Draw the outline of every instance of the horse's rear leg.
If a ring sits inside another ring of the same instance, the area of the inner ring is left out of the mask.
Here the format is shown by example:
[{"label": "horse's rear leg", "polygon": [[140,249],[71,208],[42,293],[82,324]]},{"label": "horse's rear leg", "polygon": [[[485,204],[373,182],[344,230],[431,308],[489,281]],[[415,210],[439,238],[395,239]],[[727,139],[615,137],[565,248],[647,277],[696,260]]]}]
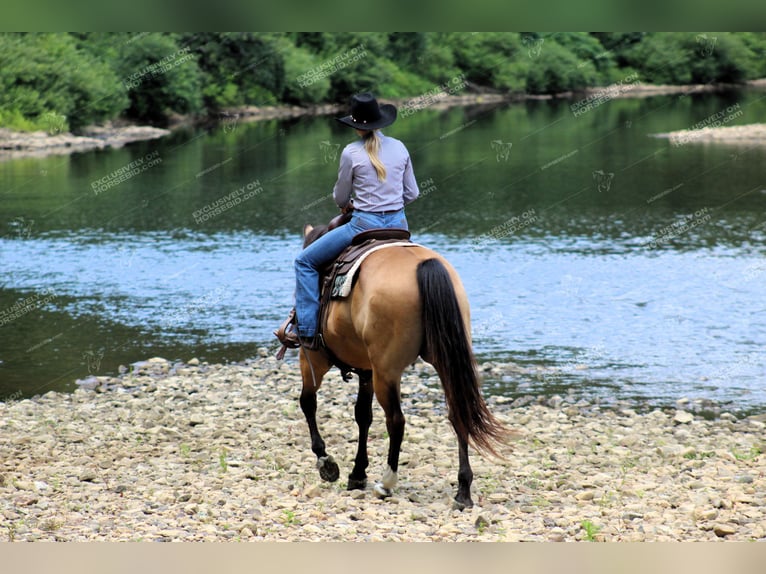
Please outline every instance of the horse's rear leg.
[{"label": "horse's rear leg", "polygon": [[330,368],[329,362],[317,352],[307,352],[301,349],[300,365],[303,383],[300,399],[300,405],[308,424],[311,440],[311,449],[317,457],[317,467],[323,480],[333,482],[339,478],[339,470],[338,466],[332,457],[327,455],[324,441],[319,432],[316,420],[317,400],[316,394],[321,385],[322,378]]},{"label": "horse's rear leg", "polygon": [[374,488],[375,494],[382,498],[389,497],[398,480],[397,476],[399,456],[405,428],[405,419],[401,409],[400,390],[400,377],[383,377],[374,372],[373,379],[373,386],[376,398],[385,412],[387,429],[389,436],[388,466],[382,477],[382,481],[376,484]]},{"label": "horse's rear leg", "polygon": [[368,458],[367,447],[368,433],[373,417],[372,408],[373,388],[371,371],[362,371],[359,376],[359,390],[355,407],[355,418],[359,428],[359,442],[353,470],[349,477],[347,490],[362,489],[366,488],[367,477],[366,470],[368,466]]},{"label": "horse's rear leg", "polygon": [[458,491],[455,497],[455,507],[461,510],[467,507],[473,507],[473,502],[471,498],[470,490],[473,479],[473,473],[470,465],[468,453],[468,446],[465,440],[458,438],[459,449]]}]

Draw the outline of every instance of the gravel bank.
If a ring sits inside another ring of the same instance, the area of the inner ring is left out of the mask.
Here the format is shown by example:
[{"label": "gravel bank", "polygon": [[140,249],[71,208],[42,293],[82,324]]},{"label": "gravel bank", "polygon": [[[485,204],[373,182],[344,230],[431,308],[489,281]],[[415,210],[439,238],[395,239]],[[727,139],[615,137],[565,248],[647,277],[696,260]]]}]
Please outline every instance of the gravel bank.
[{"label": "gravel bank", "polygon": [[109,147],[118,148],[130,142],[155,139],[170,134],[170,130],[148,126],[91,126],[84,129],[81,135],[74,135],[68,132],[51,131],[23,132],[16,132],[0,127],[0,160],[24,157],[43,157],[49,155],[61,155]]},{"label": "gravel bank", "polygon": [[[725,413],[713,422],[683,411],[614,411],[560,397],[515,407],[513,401],[491,398],[490,405],[500,418],[524,434],[505,463],[473,456],[475,508],[461,512],[451,508],[457,469],[457,446],[444,414],[444,398],[430,367],[420,363],[408,371],[402,384],[407,422],[398,486],[393,497],[380,502],[369,490],[349,493],[343,489],[354,458],[356,430],[353,411],[357,383],[343,383],[337,374],[329,374],[319,395],[319,422],[330,452],[341,465],[341,480],[332,484],[319,482],[298,397],[300,386],[296,363],[278,363],[262,349],[260,358],[239,365],[175,364],[156,358],[139,364],[119,378],[92,378],[73,394],[54,393],[0,406],[0,540],[236,541],[271,540],[413,541],[746,540],[766,538],[764,422],[754,419],[739,420]],[[371,484],[382,473],[387,445],[382,410],[376,405],[369,447]]]},{"label": "gravel bank", "polygon": [[706,127],[699,129],[680,130],[666,133],[656,134],[656,137],[667,138],[675,147],[691,143],[721,143],[728,144],[761,145],[766,144],[766,124],[748,124],[744,125],[715,127]]}]

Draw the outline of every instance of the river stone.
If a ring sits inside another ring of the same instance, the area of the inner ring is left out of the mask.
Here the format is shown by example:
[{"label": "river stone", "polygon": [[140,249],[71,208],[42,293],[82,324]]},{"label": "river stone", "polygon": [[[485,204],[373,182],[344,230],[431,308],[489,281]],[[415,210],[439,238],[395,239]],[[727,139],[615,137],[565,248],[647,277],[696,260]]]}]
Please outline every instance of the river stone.
[{"label": "river stone", "polygon": [[496,492],[488,495],[488,502],[495,504],[499,504],[507,501],[509,498],[508,494],[503,492]]},{"label": "river stone", "polygon": [[695,508],[693,513],[694,517],[698,520],[713,520],[717,518],[719,514],[718,510],[715,508]]},{"label": "river stone", "polygon": [[564,542],[566,537],[565,536],[565,531],[562,529],[558,527],[551,529],[548,535],[548,540],[552,542]]},{"label": "river stone", "polygon": [[82,482],[94,482],[97,478],[97,474],[92,470],[88,469],[85,469],[78,475],[78,479]]},{"label": "river stone", "polygon": [[483,514],[479,514],[474,523],[475,528],[481,530],[488,527],[490,525],[490,521],[487,516]]},{"label": "river stone", "polygon": [[304,490],[303,495],[309,498],[315,498],[321,494],[321,486],[318,484],[313,484]]},{"label": "river stone", "polygon": [[[444,414],[443,395],[433,374],[421,378],[419,365],[407,370],[402,378],[409,423],[404,445],[410,463],[401,471],[398,504],[378,501],[363,491],[346,492],[344,482],[320,483],[314,467],[310,440],[298,402],[301,386],[296,357],[281,364],[269,357],[241,365],[213,365],[164,375],[153,394],[131,395],[155,381],[151,362],[143,366],[152,376],[125,375],[98,396],[92,390],[0,406],[0,512],[3,534],[19,540],[154,540],[219,541],[239,539],[275,541],[388,540],[434,541],[577,540],[583,519],[603,526],[595,538],[610,541],[710,540],[717,525],[722,539],[737,541],[762,538],[766,519],[766,494],[758,478],[765,472],[766,456],[738,460],[734,453],[746,453],[763,442],[762,431],[748,423],[695,417],[692,425],[671,422],[677,411],[632,414],[630,404],[595,405],[574,419],[530,396],[525,404],[495,401],[489,408],[513,430],[526,420],[526,435],[514,443],[514,453],[504,462],[475,456],[474,508],[451,512],[449,504],[457,489],[454,434]],[[320,391],[318,417],[329,452],[350,467],[356,447],[354,416],[356,385],[345,385],[334,372]],[[370,430],[369,455],[372,466],[386,464],[385,418],[377,415]],[[78,480],[91,470],[97,485]],[[17,490],[18,481],[31,483],[32,491]],[[188,427],[189,418],[200,416],[204,424]],[[660,445],[676,456],[662,461]],[[434,412],[418,408],[421,400],[434,406]],[[321,485],[315,497],[303,496],[315,486]],[[620,423],[626,419],[636,422],[629,430]],[[218,462],[223,452],[229,468]]]},{"label": "river stone", "polygon": [[13,484],[17,490],[24,491],[30,491],[32,492],[36,490],[34,483],[30,481],[20,480],[22,481],[17,481]]},{"label": "river stone", "polygon": [[713,530],[715,534],[719,537],[724,537],[732,535],[737,532],[737,527],[734,525],[729,523],[723,524],[719,523],[714,525]]},{"label": "river stone", "polygon": [[676,413],[672,421],[677,424],[686,424],[690,423],[694,420],[694,416],[690,413],[686,411],[680,410],[676,412]]}]

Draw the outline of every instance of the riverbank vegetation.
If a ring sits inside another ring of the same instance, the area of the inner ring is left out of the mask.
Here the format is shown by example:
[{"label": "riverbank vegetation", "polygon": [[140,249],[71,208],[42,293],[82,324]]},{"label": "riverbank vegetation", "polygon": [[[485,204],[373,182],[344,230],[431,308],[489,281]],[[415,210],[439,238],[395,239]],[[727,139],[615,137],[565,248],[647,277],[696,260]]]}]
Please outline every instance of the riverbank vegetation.
[{"label": "riverbank vegetation", "polygon": [[177,115],[207,116],[240,106],[309,105],[347,101],[351,93],[373,89],[380,98],[422,98],[438,92],[457,93],[552,94],[595,86],[637,81],[656,84],[741,83],[766,76],[766,33],[420,33],[243,33],[6,33],[0,34],[0,126],[16,130],[76,131],[86,125],[120,119],[163,125]]}]

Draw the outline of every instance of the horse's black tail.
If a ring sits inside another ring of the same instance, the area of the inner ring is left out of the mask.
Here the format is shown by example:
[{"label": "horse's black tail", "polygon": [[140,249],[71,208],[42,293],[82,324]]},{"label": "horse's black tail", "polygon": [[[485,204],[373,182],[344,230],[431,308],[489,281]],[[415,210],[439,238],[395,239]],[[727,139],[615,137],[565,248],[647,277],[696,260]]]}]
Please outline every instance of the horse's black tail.
[{"label": "horse's black tail", "polygon": [[445,394],[449,412],[449,418],[459,438],[465,440],[479,451],[499,456],[495,446],[507,443],[508,431],[490,412],[481,394],[476,363],[450,276],[444,265],[437,258],[421,261],[417,268],[417,279],[422,305],[422,319],[425,337],[423,353],[434,366],[440,377]]}]

